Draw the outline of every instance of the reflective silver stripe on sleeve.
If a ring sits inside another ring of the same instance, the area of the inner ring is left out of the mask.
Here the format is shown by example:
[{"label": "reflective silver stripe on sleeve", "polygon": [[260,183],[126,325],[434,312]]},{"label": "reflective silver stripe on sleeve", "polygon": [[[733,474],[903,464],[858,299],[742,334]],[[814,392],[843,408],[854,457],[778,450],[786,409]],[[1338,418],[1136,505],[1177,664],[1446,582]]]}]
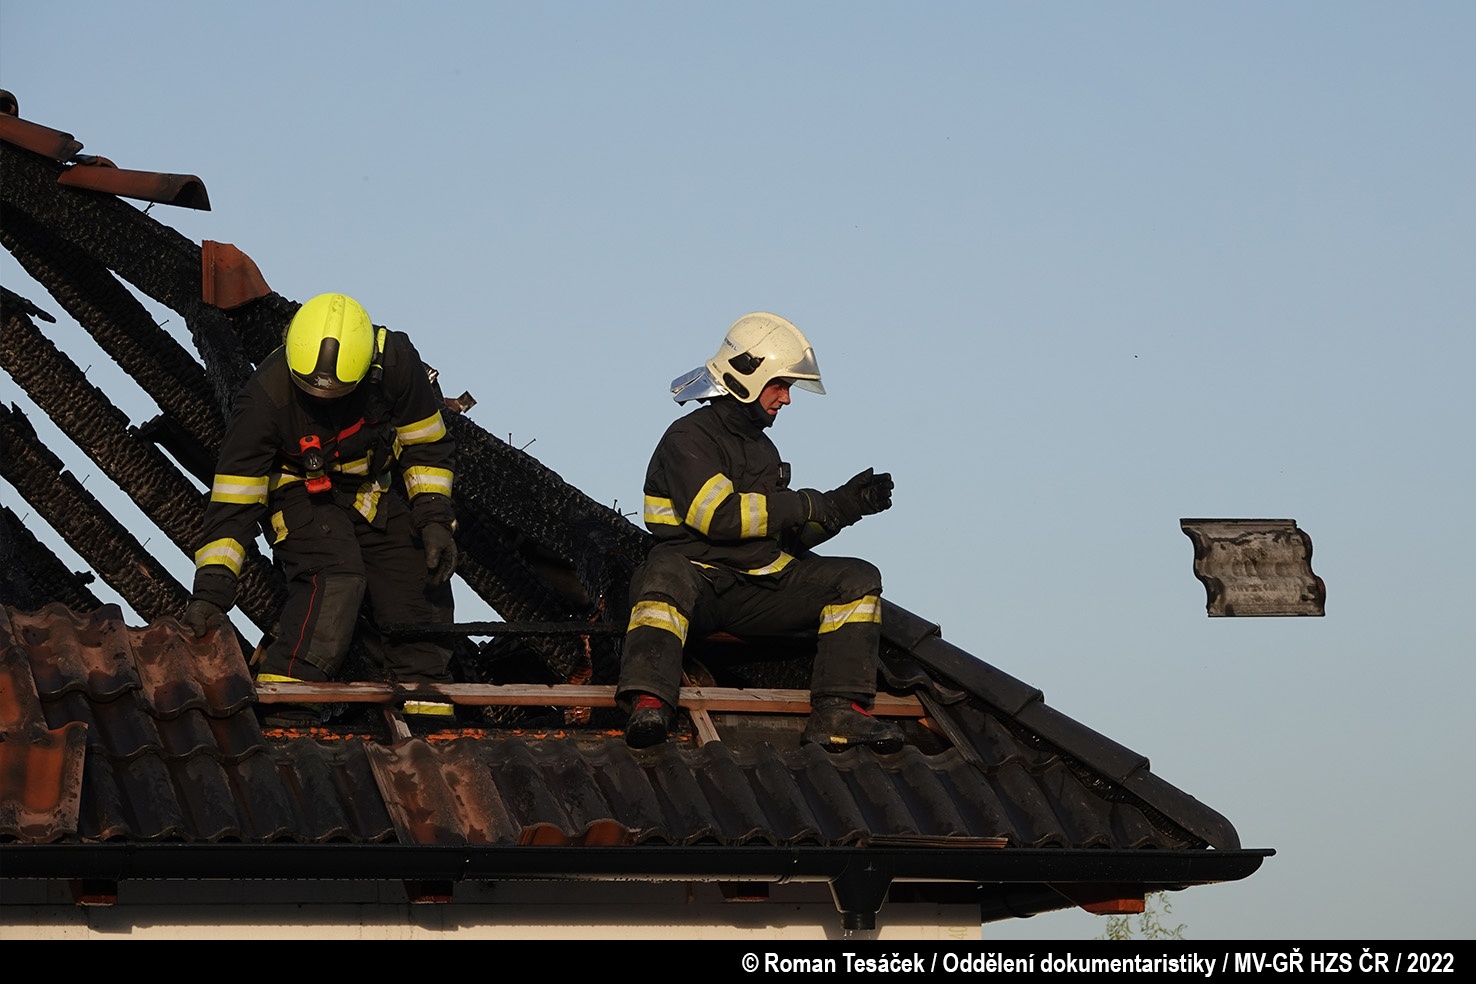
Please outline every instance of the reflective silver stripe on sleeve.
[{"label": "reflective silver stripe on sleeve", "polygon": [[768,531],[767,498],[763,493],[739,493],[739,501],[741,521],[740,536],[746,539],[766,536]]},{"label": "reflective silver stripe on sleeve", "polygon": [[410,445],[435,442],[446,435],[446,427],[438,410],[429,417],[403,426],[396,426],[396,437],[401,445]]},{"label": "reflective silver stripe on sleeve", "polygon": [[648,495],[644,496],[644,521],[648,526],[657,525],[681,525],[681,519],[677,516],[671,499]]},{"label": "reflective silver stripe on sleeve", "polygon": [[242,476],[222,474],[216,474],[213,478],[210,501],[237,504],[263,504],[267,501],[268,489],[268,478],[264,476]]},{"label": "reflective silver stripe on sleeve", "polygon": [[195,565],[197,570],[210,565],[224,566],[239,577],[244,560],[244,547],[240,542],[232,538],[222,538],[209,542],[195,552]]},{"label": "reflective silver stripe on sleeve", "polygon": [[413,499],[416,495],[424,493],[433,493],[451,496],[454,475],[450,469],[427,466],[412,466],[404,469],[403,478],[408,496]]}]

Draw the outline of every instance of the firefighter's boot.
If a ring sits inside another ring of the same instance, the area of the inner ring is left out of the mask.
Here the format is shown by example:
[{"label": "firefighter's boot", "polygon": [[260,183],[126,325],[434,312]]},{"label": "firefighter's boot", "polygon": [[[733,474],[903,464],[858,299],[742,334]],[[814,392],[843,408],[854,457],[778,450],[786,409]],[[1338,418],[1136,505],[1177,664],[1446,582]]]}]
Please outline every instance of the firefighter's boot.
[{"label": "firefighter's boot", "polygon": [[812,702],[812,711],[800,742],[816,744],[828,752],[840,752],[857,747],[868,747],[880,753],[888,753],[900,750],[903,745],[903,735],[898,727],[873,717],[866,709],[848,698],[831,696],[817,696]]},{"label": "firefighter's boot", "polygon": [[625,730],[625,742],[629,747],[638,749],[650,747],[666,741],[672,726],[674,715],[669,705],[653,695],[640,694],[636,700]]}]

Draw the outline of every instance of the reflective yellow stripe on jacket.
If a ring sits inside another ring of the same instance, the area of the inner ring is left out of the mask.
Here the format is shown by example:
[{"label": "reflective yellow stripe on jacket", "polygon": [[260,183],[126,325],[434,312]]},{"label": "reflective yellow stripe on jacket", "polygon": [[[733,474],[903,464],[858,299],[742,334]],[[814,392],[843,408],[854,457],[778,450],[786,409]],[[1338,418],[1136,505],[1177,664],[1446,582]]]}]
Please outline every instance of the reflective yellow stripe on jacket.
[{"label": "reflective yellow stripe on jacket", "polygon": [[743,572],[752,575],[764,575],[780,572],[796,559],[786,552],[781,551],[778,557],[771,563],[762,567],[748,570]]},{"label": "reflective yellow stripe on jacket", "polygon": [[699,491],[690,505],[685,520],[686,524],[706,536],[710,533],[712,523],[717,509],[734,491],[733,483],[725,474],[719,473],[708,480]]},{"label": "reflective yellow stripe on jacket", "polygon": [[268,476],[242,476],[222,474],[216,474],[213,479],[210,498],[212,502],[252,505],[265,505],[268,494]]},{"label": "reflective yellow stripe on jacket", "polygon": [[[387,481],[382,483],[378,478],[360,485],[354,497],[353,508],[368,521],[372,523],[376,516],[381,495],[389,487]],[[387,474],[379,477],[387,479]]]},{"label": "reflective yellow stripe on jacket", "polygon": [[412,499],[418,494],[432,493],[450,496],[452,492],[453,474],[450,469],[427,466],[411,466],[403,469],[403,477],[408,497]]},{"label": "reflective yellow stripe on jacket", "polygon": [[430,416],[419,421],[396,427],[396,440],[403,446],[435,442],[443,438],[447,432],[440,412],[437,411]]},{"label": "reflective yellow stripe on jacket", "polygon": [[648,526],[657,525],[681,525],[681,520],[676,514],[673,502],[668,498],[646,495],[644,499],[644,521]]},{"label": "reflective yellow stripe on jacket", "polygon": [[768,532],[768,522],[767,499],[763,493],[739,493],[740,522],[740,535],[744,538],[765,537]]}]

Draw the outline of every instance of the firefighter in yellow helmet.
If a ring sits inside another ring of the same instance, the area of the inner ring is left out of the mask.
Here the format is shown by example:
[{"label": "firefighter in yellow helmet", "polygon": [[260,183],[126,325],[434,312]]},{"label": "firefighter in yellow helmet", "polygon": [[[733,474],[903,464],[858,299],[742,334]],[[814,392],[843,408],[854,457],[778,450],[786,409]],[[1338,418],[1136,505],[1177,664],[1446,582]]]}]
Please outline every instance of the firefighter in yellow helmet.
[{"label": "firefighter in yellow helmet", "polygon": [[801,739],[833,752],[863,746],[887,753],[902,747],[902,731],[868,714],[876,690],[880,637],[880,573],[866,560],[812,555],[808,549],[862,518],[891,507],[892,479],[868,469],[831,492],[790,488],[789,468],[766,433],[797,387],[824,394],[819,368],[808,340],[790,321],[758,311],[734,322],[713,358],[671,384],[675,400],[706,403],[670,425],[651,458],[644,486],[644,520],[658,541],[631,581],[632,608],[624,646],[617,698],[630,713],[625,738],[633,748],[664,742],[674,721],[685,641],[720,629],[742,635],[814,634],[818,642],[810,686],[813,711]]},{"label": "firefighter in yellow helmet", "polygon": [[[451,577],[457,559],[452,498],[454,444],[442,419],[441,402],[409,337],[373,326],[363,306],[344,294],[323,294],[303,304],[286,330],[284,345],[266,358],[238,396],[222,448],[198,545],[193,594],[182,620],[199,636],[218,623],[233,603],[247,544],[264,528],[287,582],[288,596],[257,679],[264,681],[325,681],[335,674],[351,643],[362,600],[368,594],[377,623],[452,621]],[[394,679],[409,682],[448,682],[449,650],[420,640],[386,646],[384,670]],[[449,717],[450,704],[408,702],[406,712]],[[297,707],[277,719],[304,721],[316,712]],[[400,472],[408,501],[390,488],[394,469]]]}]

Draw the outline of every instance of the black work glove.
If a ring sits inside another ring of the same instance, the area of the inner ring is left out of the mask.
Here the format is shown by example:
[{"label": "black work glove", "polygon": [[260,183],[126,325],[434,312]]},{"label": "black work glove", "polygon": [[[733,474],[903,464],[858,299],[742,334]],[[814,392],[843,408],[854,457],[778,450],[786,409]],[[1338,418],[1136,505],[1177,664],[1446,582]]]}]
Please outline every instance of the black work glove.
[{"label": "black work glove", "polygon": [[182,624],[189,628],[196,638],[201,638],[213,629],[218,628],[225,623],[225,613],[221,606],[205,599],[195,598],[189,602],[180,620]]},{"label": "black work glove", "polygon": [[798,493],[806,499],[807,509],[806,523],[817,523],[829,533],[833,534],[848,525],[840,512],[827,494],[814,489],[799,489]]},{"label": "black work glove", "polygon": [[889,473],[876,474],[869,468],[855,476],[842,486],[826,494],[826,498],[832,503],[846,526],[853,524],[863,516],[877,513],[890,508],[894,483]]},{"label": "black work glove", "polygon": [[424,527],[420,534],[424,545],[427,567],[430,572],[430,583],[436,585],[444,584],[452,577],[458,558],[458,553],[450,528],[437,522]]}]

